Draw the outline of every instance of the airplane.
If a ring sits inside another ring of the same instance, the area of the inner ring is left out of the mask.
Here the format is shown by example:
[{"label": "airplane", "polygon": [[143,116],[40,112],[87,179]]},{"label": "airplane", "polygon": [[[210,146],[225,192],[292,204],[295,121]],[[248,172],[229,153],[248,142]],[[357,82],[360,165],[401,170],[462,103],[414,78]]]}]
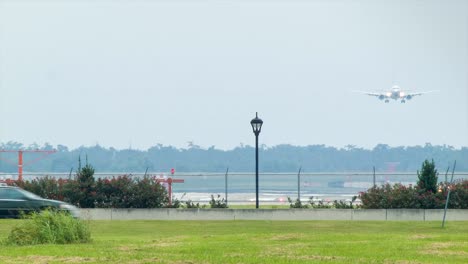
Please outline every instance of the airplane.
[{"label": "airplane", "polygon": [[372,96],[376,96],[380,100],[384,100],[385,103],[389,103],[390,99],[397,100],[401,100],[401,103],[405,103],[406,101],[411,99],[415,96],[422,95],[424,94],[433,92],[434,91],[422,92],[413,93],[405,92],[397,85],[393,85],[395,86],[392,86],[391,90],[384,92],[381,93],[369,92],[355,91],[358,92],[363,93]]}]

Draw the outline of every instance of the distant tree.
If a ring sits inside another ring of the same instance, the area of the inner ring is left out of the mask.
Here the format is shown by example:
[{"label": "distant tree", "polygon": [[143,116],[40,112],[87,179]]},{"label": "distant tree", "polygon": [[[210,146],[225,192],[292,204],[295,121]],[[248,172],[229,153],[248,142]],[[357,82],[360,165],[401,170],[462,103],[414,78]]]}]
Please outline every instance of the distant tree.
[{"label": "distant tree", "polygon": [[435,164],[433,159],[430,163],[427,159],[422,163],[421,171],[417,172],[418,176],[418,180],[417,184],[421,191],[423,192],[427,192],[429,191],[433,193],[437,192],[437,187],[438,173],[436,169],[435,168]]},{"label": "distant tree", "polygon": [[79,158],[79,162],[78,169],[76,173],[76,183],[68,184],[65,189],[64,194],[67,198],[69,202],[83,208],[95,208],[95,203],[94,205],[96,195],[95,188],[94,169],[88,162],[86,157],[86,163],[84,167],[81,167],[81,158]]},{"label": "distant tree", "polygon": [[67,146],[62,145],[58,144],[60,145],[57,145],[57,150],[60,152],[67,152],[69,151]]},{"label": "distant tree", "polygon": [[[26,171],[31,172],[57,172],[68,173],[75,163],[77,158],[84,152],[93,162],[93,168],[99,171],[111,172],[142,173],[148,168],[148,172],[168,172],[173,167],[179,172],[223,172],[228,166],[232,172],[252,172],[255,167],[255,147],[243,144],[230,150],[221,150],[214,147],[203,148],[191,142],[187,149],[157,144],[147,150],[106,148],[99,145],[85,147],[69,150],[66,146],[60,145],[55,147],[58,151],[37,162],[30,163],[29,160],[33,160],[38,156],[32,155],[25,155]],[[290,172],[297,171],[300,166],[309,172],[342,172],[346,171],[371,172],[373,165],[379,171],[386,171],[388,162],[398,162],[398,171],[415,171],[420,168],[421,160],[430,159],[436,160],[441,164],[446,164],[454,160],[468,160],[468,148],[455,149],[450,146],[444,145],[440,146],[427,144],[422,146],[392,147],[385,144],[380,144],[371,149],[363,149],[350,144],[340,148],[322,145],[296,146],[285,144],[265,147],[260,148],[260,172]],[[0,153],[0,172],[15,173],[17,169],[17,153]],[[0,149],[9,150],[26,149],[21,143],[11,141],[6,143],[0,143]],[[468,171],[468,163],[461,163],[457,168],[461,171]],[[52,149],[52,145],[46,144],[44,146],[30,145],[31,148]]]},{"label": "distant tree", "polygon": [[40,146],[35,142],[31,144],[26,148],[29,150],[36,150],[40,148]]}]

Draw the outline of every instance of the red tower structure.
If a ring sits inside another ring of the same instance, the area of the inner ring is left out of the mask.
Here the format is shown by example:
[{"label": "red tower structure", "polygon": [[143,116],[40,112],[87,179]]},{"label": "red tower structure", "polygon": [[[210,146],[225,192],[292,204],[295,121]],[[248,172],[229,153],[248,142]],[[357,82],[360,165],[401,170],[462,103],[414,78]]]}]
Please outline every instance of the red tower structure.
[{"label": "red tower structure", "polygon": [[42,159],[47,155],[52,154],[56,152],[56,150],[0,150],[0,152],[17,152],[18,154],[18,181],[22,181],[23,171],[23,165],[27,165],[23,163],[23,154],[26,153],[42,153],[43,155],[27,163],[28,164],[31,164],[38,161]]}]

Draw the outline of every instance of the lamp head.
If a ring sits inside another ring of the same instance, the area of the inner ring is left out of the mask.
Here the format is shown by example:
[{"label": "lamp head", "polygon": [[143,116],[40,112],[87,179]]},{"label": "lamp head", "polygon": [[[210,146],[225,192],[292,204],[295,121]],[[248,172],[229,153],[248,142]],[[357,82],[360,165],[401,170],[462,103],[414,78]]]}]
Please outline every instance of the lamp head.
[{"label": "lamp head", "polygon": [[254,133],[257,137],[260,134],[261,130],[261,129],[263,122],[259,117],[258,119],[258,114],[256,111],[256,117],[250,121]]}]

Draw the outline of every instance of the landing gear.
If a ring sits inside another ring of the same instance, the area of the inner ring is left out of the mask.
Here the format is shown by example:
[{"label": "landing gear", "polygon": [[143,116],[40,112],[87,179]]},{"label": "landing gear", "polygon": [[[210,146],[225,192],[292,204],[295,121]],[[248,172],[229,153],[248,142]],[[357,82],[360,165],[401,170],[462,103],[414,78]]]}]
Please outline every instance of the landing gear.
[{"label": "landing gear", "polygon": [[389,100],[385,100],[385,103],[389,103]]},{"label": "landing gear", "polygon": [[401,100],[401,103],[405,103],[406,101],[405,100]]}]

